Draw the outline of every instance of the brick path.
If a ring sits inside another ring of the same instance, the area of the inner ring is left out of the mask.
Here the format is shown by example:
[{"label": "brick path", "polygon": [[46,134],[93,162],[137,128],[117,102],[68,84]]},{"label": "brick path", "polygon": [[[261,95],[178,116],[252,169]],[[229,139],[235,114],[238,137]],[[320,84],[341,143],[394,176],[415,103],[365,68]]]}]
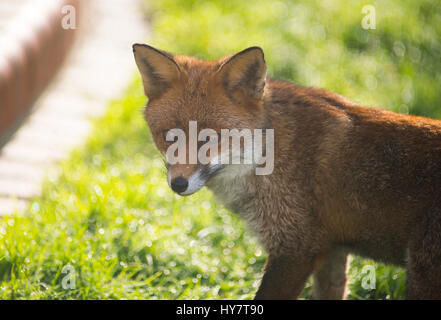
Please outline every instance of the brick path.
[{"label": "brick path", "polygon": [[[82,142],[90,130],[90,117],[99,116],[105,111],[108,101],[120,95],[133,77],[135,69],[132,53],[131,44],[135,42],[142,42],[148,34],[148,28],[143,19],[140,0],[94,0],[88,2],[87,12],[76,12],[81,18],[78,26],[79,36],[73,50],[65,62],[64,66],[50,86],[37,101],[31,114],[22,126],[0,152],[0,215],[21,211],[28,205],[28,200],[39,193],[42,179],[49,174],[56,174],[56,161],[64,158],[71,149]],[[0,34],[9,21],[1,18],[8,9],[12,16],[14,8],[13,3],[31,1],[4,0],[0,2]]]}]

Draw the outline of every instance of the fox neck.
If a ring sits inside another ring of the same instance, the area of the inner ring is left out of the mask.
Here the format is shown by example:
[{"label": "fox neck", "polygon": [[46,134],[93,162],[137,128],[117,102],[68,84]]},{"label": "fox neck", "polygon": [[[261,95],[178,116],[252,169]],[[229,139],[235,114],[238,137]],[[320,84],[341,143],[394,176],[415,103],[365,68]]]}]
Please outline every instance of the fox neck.
[{"label": "fox neck", "polygon": [[249,211],[251,206],[251,201],[255,194],[255,175],[254,171],[255,169],[254,165],[244,164],[231,164],[224,168],[215,176],[208,181],[206,185],[213,193],[218,200],[228,209],[236,213],[243,213]]}]

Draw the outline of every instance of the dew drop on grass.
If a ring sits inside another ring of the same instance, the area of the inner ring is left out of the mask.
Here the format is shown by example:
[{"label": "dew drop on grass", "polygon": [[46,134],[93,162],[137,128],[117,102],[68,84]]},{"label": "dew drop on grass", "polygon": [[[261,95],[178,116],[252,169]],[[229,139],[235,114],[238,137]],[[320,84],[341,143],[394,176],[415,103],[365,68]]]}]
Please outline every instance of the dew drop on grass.
[{"label": "dew drop on grass", "polygon": [[118,168],[114,167],[110,170],[112,171],[110,172],[113,177],[116,177],[120,175],[120,172]]},{"label": "dew drop on grass", "polygon": [[98,185],[97,184],[94,188],[95,192],[98,197],[102,197],[103,196],[103,192],[100,186]]},{"label": "dew drop on grass", "polygon": [[210,209],[211,205],[212,204],[208,201],[204,201],[202,204],[202,207],[207,210]]},{"label": "dew drop on grass", "polygon": [[166,193],[166,190],[163,188],[157,188],[157,195],[160,197],[164,197]]},{"label": "dew drop on grass", "polygon": [[163,161],[160,159],[157,158],[153,160],[153,166],[158,168],[162,168],[163,166]]}]

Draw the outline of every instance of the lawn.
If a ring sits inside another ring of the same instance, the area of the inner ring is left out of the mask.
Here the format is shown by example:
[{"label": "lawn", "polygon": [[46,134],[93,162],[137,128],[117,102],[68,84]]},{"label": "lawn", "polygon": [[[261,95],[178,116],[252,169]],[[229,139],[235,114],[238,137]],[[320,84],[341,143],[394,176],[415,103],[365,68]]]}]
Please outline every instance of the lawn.
[{"label": "lawn", "polygon": [[[138,76],[121,99],[111,102],[107,113],[103,118],[95,120],[93,132],[86,143],[62,163],[59,177],[49,179],[44,183],[42,194],[34,200],[27,211],[0,221],[0,299],[251,299],[258,285],[266,255],[251,232],[241,220],[214,201],[207,189],[184,199],[175,195],[167,187],[163,162],[153,145],[141,111],[145,101]],[[439,1],[370,1],[376,9],[376,30],[361,29],[363,1],[327,1],[273,2],[260,0],[250,1],[195,1],[147,0],[144,10],[152,25],[152,38],[150,44],[175,53],[196,55],[205,58],[214,58],[240,50],[252,45],[260,45],[265,51],[270,75],[310,86],[324,87],[344,95],[361,104],[441,118],[440,62],[441,13]],[[349,299],[396,299],[404,297],[405,273],[402,269],[389,267],[356,257],[351,257]],[[373,269],[375,273],[375,288],[369,290],[368,276]],[[310,282],[301,297],[310,298]]]}]

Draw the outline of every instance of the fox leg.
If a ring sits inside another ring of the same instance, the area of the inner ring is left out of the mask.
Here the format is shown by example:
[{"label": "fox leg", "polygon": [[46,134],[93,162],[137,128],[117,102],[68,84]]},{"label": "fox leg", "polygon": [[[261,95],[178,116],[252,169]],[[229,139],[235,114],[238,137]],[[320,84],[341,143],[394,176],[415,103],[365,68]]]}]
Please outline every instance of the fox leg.
[{"label": "fox leg", "polygon": [[256,300],[269,299],[296,299],[300,294],[303,289],[308,278],[313,270],[313,261],[310,259],[301,258],[297,254],[296,257],[288,256],[283,256],[275,257],[270,255],[266,264],[263,278],[255,297]]},{"label": "fox leg", "polygon": [[342,250],[332,250],[325,259],[324,263],[316,270],[314,271],[313,278],[312,298],[320,300],[340,300],[345,298],[346,292],[346,285],[347,277],[346,273],[347,261],[347,253]]},{"label": "fox leg", "polygon": [[416,227],[412,236],[409,247],[409,256],[407,278],[406,299],[441,299],[441,207],[435,207],[426,212],[422,217],[422,221]]}]

